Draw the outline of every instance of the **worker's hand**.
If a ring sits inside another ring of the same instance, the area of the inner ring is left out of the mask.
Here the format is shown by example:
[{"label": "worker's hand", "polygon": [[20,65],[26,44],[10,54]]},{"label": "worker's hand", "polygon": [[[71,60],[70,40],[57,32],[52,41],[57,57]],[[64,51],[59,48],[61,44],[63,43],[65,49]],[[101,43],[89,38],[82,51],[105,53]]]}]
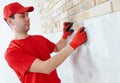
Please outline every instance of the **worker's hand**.
[{"label": "worker's hand", "polygon": [[64,22],[64,24],[62,25],[64,25],[62,38],[65,39],[67,39],[68,36],[72,34],[74,30],[72,29],[71,28],[73,24],[74,23],[68,22]]},{"label": "worker's hand", "polygon": [[85,30],[84,32],[84,28],[80,28],[74,36],[71,42],[70,43],[71,46],[75,49],[79,46],[80,46],[85,42],[87,41],[87,36]]}]

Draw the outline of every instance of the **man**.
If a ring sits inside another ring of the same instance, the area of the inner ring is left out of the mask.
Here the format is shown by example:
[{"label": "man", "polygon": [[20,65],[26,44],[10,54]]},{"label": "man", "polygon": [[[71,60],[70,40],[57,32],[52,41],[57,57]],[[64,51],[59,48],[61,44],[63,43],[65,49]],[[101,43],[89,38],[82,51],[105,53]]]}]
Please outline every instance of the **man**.
[{"label": "man", "polygon": [[[11,28],[14,34],[14,38],[10,43],[9,47],[7,49],[5,54],[5,58],[10,67],[13,69],[19,78],[21,82],[22,83],[61,83],[61,82],[57,74],[56,69],[59,65],[63,63],[68,56],[78,47],[82,45],[86,40],[87,42],[87,37],[86,33],[83,28],[80,28],[75,35],[70,43],[65,47],[64,47],[66,40],[68,37],[68,36],[72,34],[73,30],[70,30],[71,25],[67,22],[64,23],[63,33],[62,37],[58,43],[56,44],[53,43],[47,39],[42,36],[38,35],[28,35],[27,31],[28,32],[30,28],[30,20],[28,14],[34,10],[35,9],[31,6],[29,7],[25,7],[18,3],[19,2],[15,2],[5,6],[4,11],[4,18],[5,20]],[[53,52],[58,52],[55,56],[51,57],[50,58],[50,53],[52,53]]]}]

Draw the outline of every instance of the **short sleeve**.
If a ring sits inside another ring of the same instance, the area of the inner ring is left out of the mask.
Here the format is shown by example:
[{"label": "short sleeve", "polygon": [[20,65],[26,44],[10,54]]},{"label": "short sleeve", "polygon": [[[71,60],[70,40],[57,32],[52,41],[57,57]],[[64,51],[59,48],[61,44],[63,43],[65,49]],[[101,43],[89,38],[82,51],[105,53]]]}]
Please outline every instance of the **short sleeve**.
[{"label": "short sleeve", "polygon": [[54,50],[56,46],[56,44],[47,39],[48,38],[43,37],[46,42],[47,42],[47,46],[50,53],[52,53]]},{"label": "short sleeve", "polygon": [[14,70],[18,72],[22,75],[26,74],[25,73],[30,67],[33,62],[33,61],[37,58],[29,54],[27,54],[20,50],[16,48],[13,49],[8,49],[5,54],[5,58],[10,67]]},{"label": "short sleeve", "polygon": [[47,43],[48,48],[50,53],[52,53],[54,50],[56,46],[54,43],[48,40]]}]

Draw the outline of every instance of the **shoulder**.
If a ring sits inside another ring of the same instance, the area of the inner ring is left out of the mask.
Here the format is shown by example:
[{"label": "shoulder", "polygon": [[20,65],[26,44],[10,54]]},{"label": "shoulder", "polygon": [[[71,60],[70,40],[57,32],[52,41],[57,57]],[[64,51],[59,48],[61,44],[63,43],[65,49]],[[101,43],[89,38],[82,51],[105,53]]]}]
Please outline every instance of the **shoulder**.
[{"label": "shoulder", "polygon": [[21,50],[15,46],[17,45],[14,44],[14,41],[11,41],[7,49],[6,50],[4,56],[5,54],[5,59],[8,61],[14,57],[17,55],[14,53],[19,53],[17,52]]},{"label": "shoulder", "polygon": [[45,38],[41,35],[30,35],[31,37],[36,38]]},{"label": "shoulder", "polygon": [[16,51],[21,49],[17,46],[17,45],[15,41],[11,41],[5,52],[5,56],[6,55],[10,53]]},{"label": "shoulder", "polygon": [[47,40],[47,38],[43,37],[45,36],[39,35],[32,35],[31,37],[36,39]]}]

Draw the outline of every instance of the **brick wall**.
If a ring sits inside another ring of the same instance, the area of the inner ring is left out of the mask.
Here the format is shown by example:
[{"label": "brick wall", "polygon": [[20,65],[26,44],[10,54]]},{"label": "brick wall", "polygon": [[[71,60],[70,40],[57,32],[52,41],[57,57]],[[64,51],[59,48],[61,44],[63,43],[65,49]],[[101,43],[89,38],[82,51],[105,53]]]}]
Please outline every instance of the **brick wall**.
[{"label": "brick wall", "polygon": [[64,21],[69,21],[74,22],[74,24],[73,28],[76,29],[80,27],[80,26],[84,26],[84,20],[98,16],[110,13],[115,12],[120,10],[120,0],[38,0],[38,5],[39,9],[40,19],[41,20],[40,23],[42,25],[43,29],[43,33],[47,33],[58,32],[62,30],[63,26],[64,25],[62,25]]}]

